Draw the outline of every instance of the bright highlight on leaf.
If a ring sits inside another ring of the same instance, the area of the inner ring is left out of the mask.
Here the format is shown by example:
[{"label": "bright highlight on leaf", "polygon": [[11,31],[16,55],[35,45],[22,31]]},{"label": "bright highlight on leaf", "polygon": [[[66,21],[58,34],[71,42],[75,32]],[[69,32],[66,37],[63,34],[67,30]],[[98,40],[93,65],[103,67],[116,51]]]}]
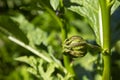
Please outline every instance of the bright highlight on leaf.
[{"label": "bright highlight on leaf", "polygon": [[58,8],[59,4],[59,0],[50,0],[50,3],[54,10],[56,10]]}]

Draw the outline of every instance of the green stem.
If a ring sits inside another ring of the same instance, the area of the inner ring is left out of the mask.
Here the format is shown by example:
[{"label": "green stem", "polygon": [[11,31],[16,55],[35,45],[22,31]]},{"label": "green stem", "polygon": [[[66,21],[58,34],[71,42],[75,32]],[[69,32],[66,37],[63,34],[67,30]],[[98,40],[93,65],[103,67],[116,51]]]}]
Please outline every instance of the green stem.
[{"label": "green stem", "polygon": [[[69,73],[75,76],[75,73],[71,65],[70,64],[70,60],[69,56],[63,54],[63,62],[65,67]],[[62,44],[64,41],[67,37],[67,24],[65,18],[63,16],[62,20],[63,26],[61,26],[62,38]],[[64,8],[62,2],[62,0],[60,0],[60,4],[61,6],[59,7]],[[61,9],[64,10],[63,12],[65,12],[65,10],[66,9]],[[75,80],[73,78],[69,80]],[[64,14],[63,13],[63,15],[64,15]]]},{"label": "green stem", "polygon": [[21,41],[14,37],[10,36],[8,36],[8,39],[13,42],[17,44],[30,51],[44,60],[50,63],[51,61],[52,63],[52,59],[51,59],[48,57],[44,55],[35,49],[31,47],[28,45],[27,45]]},{"label": "green stem", "polygon": [[102,29],[103,34],[102,32],[103,40],[101,44],[104,51],[105,50],[103,54],[104,54],[103,57],[104,63],[104,67],[103,71],[102,80],[111,80],[111,58],[110,53],[111,55],[110,48],[110,11],[112,4],[110,4],[114,1],[108,0],[98,0],[100,1],[100,5],[102,18],[102,27],[103,31]]},{"label": "green stem", "polygon": [[109,55],[105,55],[103,56],[104,64],[104,68],[102,78],[102,80],[111,80],[111,56]]},{"label": "green stem", "polygon": [[[64,65],[68,72],[73,75],[75,76],[74,70],[73,69],[70,65],[70,60],[69,56],[65,55],[63,55],[63,59]],[[62,42],[64,42],[64,41],[67,37],[67,26],[65,22],[64,23],[63,21],[64,25],[65,26],[61,27],[62,37]],[[73,80],[72,78],[71,80]]]}]

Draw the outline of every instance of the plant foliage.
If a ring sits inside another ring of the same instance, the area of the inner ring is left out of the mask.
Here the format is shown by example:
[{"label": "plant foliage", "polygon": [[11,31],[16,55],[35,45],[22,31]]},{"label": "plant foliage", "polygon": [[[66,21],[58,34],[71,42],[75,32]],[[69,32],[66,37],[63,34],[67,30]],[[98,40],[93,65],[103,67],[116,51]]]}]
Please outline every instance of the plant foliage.
[{"label": "plant foliage", "polygon": [[[63,46],[62,48],[63,43],[61,33],[62,35],[61,29],[65,24],[67,28],[67,32],[68,37],[75,35],[81,36],[86,40],[83,42],[88,43],[94,45],[101,46],[102,42],[102,38],[101,23],[100,5],[99,0],[33,0],[0,0],[0,54],[0,69],[1,67],[0,73],[0,79],[5,80],[61,80],[72,80],[75,76],[75,80],[101,80],[102,73],[103,69],[103,64],[101,54],[93,54],[94,52],[89,50],[88,52],[86,49],[85,53],[86,55],[83,57],[75,58],[71,58],[70,61],[70,67],[73,67],[75,71],[76,76],[67,71],[63,64]],[[113,53],[112,66],[112,70],[113,74],[112,75],[114,80],[116,79],[115,76],[119,77],[116,68],[120,71],[120,65],[119,61],[120,61],[119,55],[120,51],[119,52],[120,46],[119,42],[120,38],[119,36],[120,32],[119,23],[120,4],[119,0],[115,0],[114,4],[111,9],[111,50]],[[1,69],[5,67],[7,69],[6,72],[9,72],[8,77],[6,77],[4,71]],[[86,48],[77,47],[77,48],[70,46],[72,47],[72,49],[80,51],[79,49],[83,49],[85,50]],[[14,63],[13,59],[20,62],[18,62]],[[71,49],[68,45],[67,48],[71,51]],[[14,68],[14,70],[8,67],[10,66]],[[6,66],[6,63],[9,63],[8,66]],[[75,44],[76,43],[72,43],[71,45]],[[4,73],[3,76],[1,73]],[[116,67],[113,65],[117,65]]]}]

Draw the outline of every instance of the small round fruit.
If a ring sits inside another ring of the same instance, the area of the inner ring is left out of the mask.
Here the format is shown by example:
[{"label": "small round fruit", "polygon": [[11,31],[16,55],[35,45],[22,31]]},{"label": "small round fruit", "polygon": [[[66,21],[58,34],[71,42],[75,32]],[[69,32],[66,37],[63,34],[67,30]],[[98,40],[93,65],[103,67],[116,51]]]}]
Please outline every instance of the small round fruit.
[{"label": "small round fruit", "polygon": [[87,43],[82,37],[78,36],[73,36],[69,38],[64,41],[63,48],[64,53],[71,56],[76,57],[82,57],[86,55],[88,46]]}]

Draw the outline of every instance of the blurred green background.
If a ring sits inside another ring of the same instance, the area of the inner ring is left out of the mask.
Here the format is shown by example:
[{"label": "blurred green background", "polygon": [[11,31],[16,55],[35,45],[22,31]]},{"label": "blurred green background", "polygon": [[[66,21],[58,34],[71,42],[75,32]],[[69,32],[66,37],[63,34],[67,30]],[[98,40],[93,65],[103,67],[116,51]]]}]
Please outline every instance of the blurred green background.
[{"label": "blurred green background", "polygon": [[[60,28],[59,26],[53,17],[49,12],[45,10],[44,6],[46,6],[50,8],[53,12],[52,8],[49,3],[49,0],[4,0],[0,0],[0,29],[5,29],[7,33],[7,35],[12,35],[16,37],[27,44],[28,44],[28,39],[27,41],[26,34],[30,41],[31,40],[32,40],[30,44],[32,45],[32,41],[38,48],[43,48],[45,51],[46,47],[45,44],[51,45],[54,49],[54,53],[58,53],[53,55],[57,58],[61,60],[62,58],[62,56],[61,51],[62,53],[61,44],[61,37]],[[2,33],[1,31],[0,36],[0,80],[37,80],[37,78],[27,72],[27,67],[25,66],[26,64],[21,63],[14,60],[17,57],[27,55],[33,55],[32,53],[23,48],[8,40],[6,33]],[[81,36],[85,39],[90,41],[94,41],[95,38],[94,33],[91,28],[86,22],[83,17],[75,13],[68,10],[67,9],[67,14],[65,14],[68,25],[69,26],[68,31],[68,36],[77,35]],[[120,43],[119,41],[116,43],[114,43],[114,48],[111,50],[113,51],[112,58],[112,74],[113,80],[120,80],[119,71],[120,73]],[[118,18],[120,11],[118,8],[118,14],[114,16],[114,14],[112,15],[113,21],[115,18],[118,22],[119,23],[115,23],[119,31],[120,21]],[[14,20],[11,20],[11,17],[16,17],[17,15],[17,22],[14,22]],[[31,33],[27,34],[24,32],[30,29]],[[39,45],[41,41],[41,37],[44,42],[43,41],[43,45]],[[79,73],[78,71],[78,76],[82,74],[86,74],[84,73]],[[41,1],[47,5],[45,5],[43,6]],[[77,68],[81,66],[76,66],[76,69],[79,69]],[[36,31],[32,28],[37,28]],[[40,6],[38,3],[38,2],[42,4]],[[17,27],[20,26],[21,30]],[[29,24],[29,28],[24,26],[28,26]],[[40,36],[43,35],[47,37]],[[116,36],[119,36],[117,33]],[[32,35],[32,39],[31,37],[30,35]],[[35,35],[40,34],[37,36]],[[34,26],[34,27],[31,26],[35,25]],[[39,31],[40,28],[41,31]]]}]

